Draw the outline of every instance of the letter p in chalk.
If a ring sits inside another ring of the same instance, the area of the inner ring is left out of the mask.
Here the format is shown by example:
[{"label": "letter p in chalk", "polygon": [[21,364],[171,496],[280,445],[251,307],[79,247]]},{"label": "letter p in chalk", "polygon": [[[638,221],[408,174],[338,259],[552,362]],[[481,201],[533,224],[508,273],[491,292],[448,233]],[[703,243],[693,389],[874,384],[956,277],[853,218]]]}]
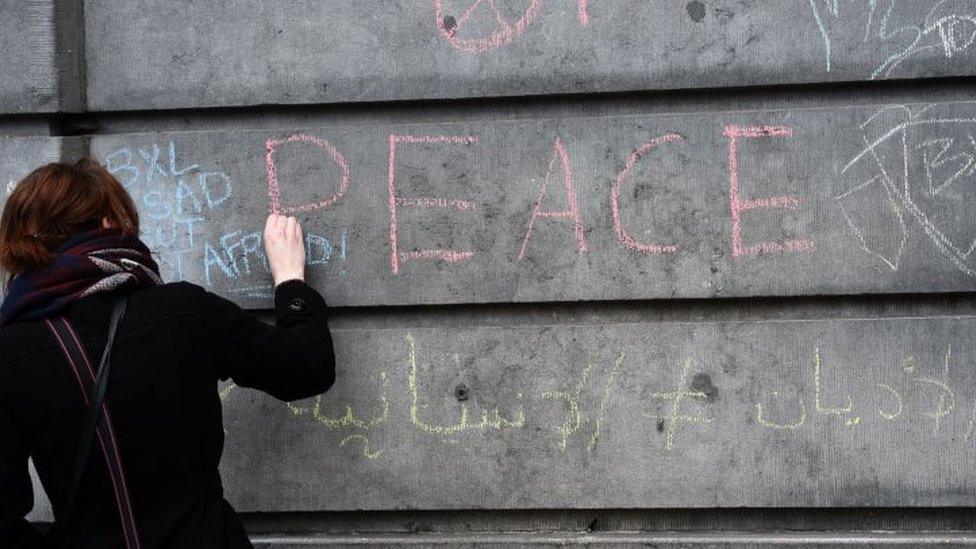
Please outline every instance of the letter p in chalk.
[{"label": "letter p in chalk", "polygon": [[[310,211],[318,209],[328,208],[340,201],[348,189],[350,178],[350,168],[344,156],[332,145],[327,141],[312,135],[296,134],[284,139],[270,139],[266,141],[266,166],[271,213],[282,214],[287,214]],[[277,173],[276,156],[277,149],[283,145],[293,143],[308,143],[324,150],[339,168],[339,181],[338,190],[333,194],[320,201],[297,206],[281,207],[281,191]]]}]

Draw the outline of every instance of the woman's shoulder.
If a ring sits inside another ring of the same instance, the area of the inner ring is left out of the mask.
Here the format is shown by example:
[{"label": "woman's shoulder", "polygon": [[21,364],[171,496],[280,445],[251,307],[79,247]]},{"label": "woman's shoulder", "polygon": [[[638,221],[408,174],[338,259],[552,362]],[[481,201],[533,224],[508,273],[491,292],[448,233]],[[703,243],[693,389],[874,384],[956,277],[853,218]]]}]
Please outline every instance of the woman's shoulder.
[{"label": "woman's shoulder", "polygon": [[206,292],[204,288],[196,284],[185,281],[175,281],[148,288],[149,291],[155,292],[161,295],[172,296],[183,296],[189,298],[198,298]]},{"label": "woman's shoulder", "polygon": [[[130,293],[125,323],[130,330],[159,324],[160,322],[175,321],[171,326],[181,326],[188,330],[192,330],[199,326],[199,322],[184,322],[205,310],[208,292],[199,285],[181,281],[137,289]],[[0,328],[0,372],[4,371],[6,366],[56,346],[44,319],[38,320],[20,320]],[[104,324],[114,299],[111,294],[94,294],[80,300],[64,312],[74,323],[84,336],[85,326],[99,326]]]},{"label": "woman's shoulder", "polygon": [[139,289],[132,293],[129,300],[130,310],[141,310],[145,313],[152,315],[171,313],[190,313],[199,310],[199,306],[203,301],[207,293],[203,287],[189,282],[179,281]]},{"label": "woman's shoulder", "polygon": [[[135,327],[155,323],[161,320],[197,315],[205,308],[210,294],[201,286],[188,282],[180,281],[133,290],[129,295],[129,304],[126,315],[128,326]],[[0,329],[0,364],[35,347],[42,348],[50,346],[51,342],[44,320],[25,320],[12,323]],[[67,312],[68,317],[82,322],[89,321],[93,322],[107,315],[111,308],[113,297],[109,294],[95,294],[77,301]]]},{"label": "woman's shoulder", "polygon": [[183,281],[175,281],[153,286],[143,287],[136,291],[134,295],[163,299],[199,299],[207,292],[204,288],[194,283]]}]

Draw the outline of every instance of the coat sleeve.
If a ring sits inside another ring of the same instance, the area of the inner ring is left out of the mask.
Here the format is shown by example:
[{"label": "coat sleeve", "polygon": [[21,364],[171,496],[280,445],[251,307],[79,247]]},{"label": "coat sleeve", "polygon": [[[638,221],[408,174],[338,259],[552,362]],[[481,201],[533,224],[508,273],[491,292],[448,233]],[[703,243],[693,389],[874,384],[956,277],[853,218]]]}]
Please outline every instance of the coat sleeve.
[{"label": "coat sleeve", "polygon": [[14,549],[31,549],[52,548],[46,538],[24,518],[32,509],[34,504],[32,483],[28,471],[28,455],[23,446],[10,414],[5,406],[0,393],[0,547]]},{"label": "coat sleeve", "polygon": [[291,401],[318,395],[328,390],[335,381],[335,359],[332,339],[326,317],[327,306],[321,295],[303,281],[291,280],[278,285],[275,290],[275,327],[265,324],[230,301],[209,292],[203,292],[201,316],[205,332],[215,334],[210,344],[216,365],[216,373],[220,379],[230,378],[239,386],[259,389],[280,400]]}]

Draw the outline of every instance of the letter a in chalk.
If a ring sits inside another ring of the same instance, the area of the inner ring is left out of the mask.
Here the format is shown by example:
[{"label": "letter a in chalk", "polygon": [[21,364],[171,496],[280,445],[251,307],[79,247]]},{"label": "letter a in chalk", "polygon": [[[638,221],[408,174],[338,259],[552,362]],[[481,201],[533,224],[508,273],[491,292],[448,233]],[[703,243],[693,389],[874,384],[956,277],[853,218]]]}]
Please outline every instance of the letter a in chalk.
[{"label": "letter a in chalk", "polygon": [[[547,172],[539,190],[539,194],[534,206],[527,230],[522,242],[518,257],[520,261],[524,256],[537,218],[568,218],[572,220],[577,253],[586,253],[587,249],[579,208],[578,197],[574,187],[572,164],[566,148],[558,137],[555,142],[552,156],[548,164]],[[542,203],[546,199],[550,182],[557,170],[561,171],[567,209],[556,211],[542,211]]]}]

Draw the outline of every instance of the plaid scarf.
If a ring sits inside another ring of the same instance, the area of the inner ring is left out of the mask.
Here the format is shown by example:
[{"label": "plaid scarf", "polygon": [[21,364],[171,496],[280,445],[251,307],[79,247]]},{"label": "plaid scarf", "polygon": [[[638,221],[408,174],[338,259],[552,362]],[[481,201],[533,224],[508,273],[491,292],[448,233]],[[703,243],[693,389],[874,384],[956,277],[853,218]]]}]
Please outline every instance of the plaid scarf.
[{"label": "plaid scarf", "polygon": [[57,250],[54,262],[45,268],[15,276],[7,288],[7,294],[0,308],[0,328],[15,321],[46,318],[55,315],[77,299],[96,293],[111,291],[121,287],[133,287],[154,286],[162,283],[157,264],[151,257],[149,249],[137,238],[124,236],[118,229],[96,229],[77,234]]}]

